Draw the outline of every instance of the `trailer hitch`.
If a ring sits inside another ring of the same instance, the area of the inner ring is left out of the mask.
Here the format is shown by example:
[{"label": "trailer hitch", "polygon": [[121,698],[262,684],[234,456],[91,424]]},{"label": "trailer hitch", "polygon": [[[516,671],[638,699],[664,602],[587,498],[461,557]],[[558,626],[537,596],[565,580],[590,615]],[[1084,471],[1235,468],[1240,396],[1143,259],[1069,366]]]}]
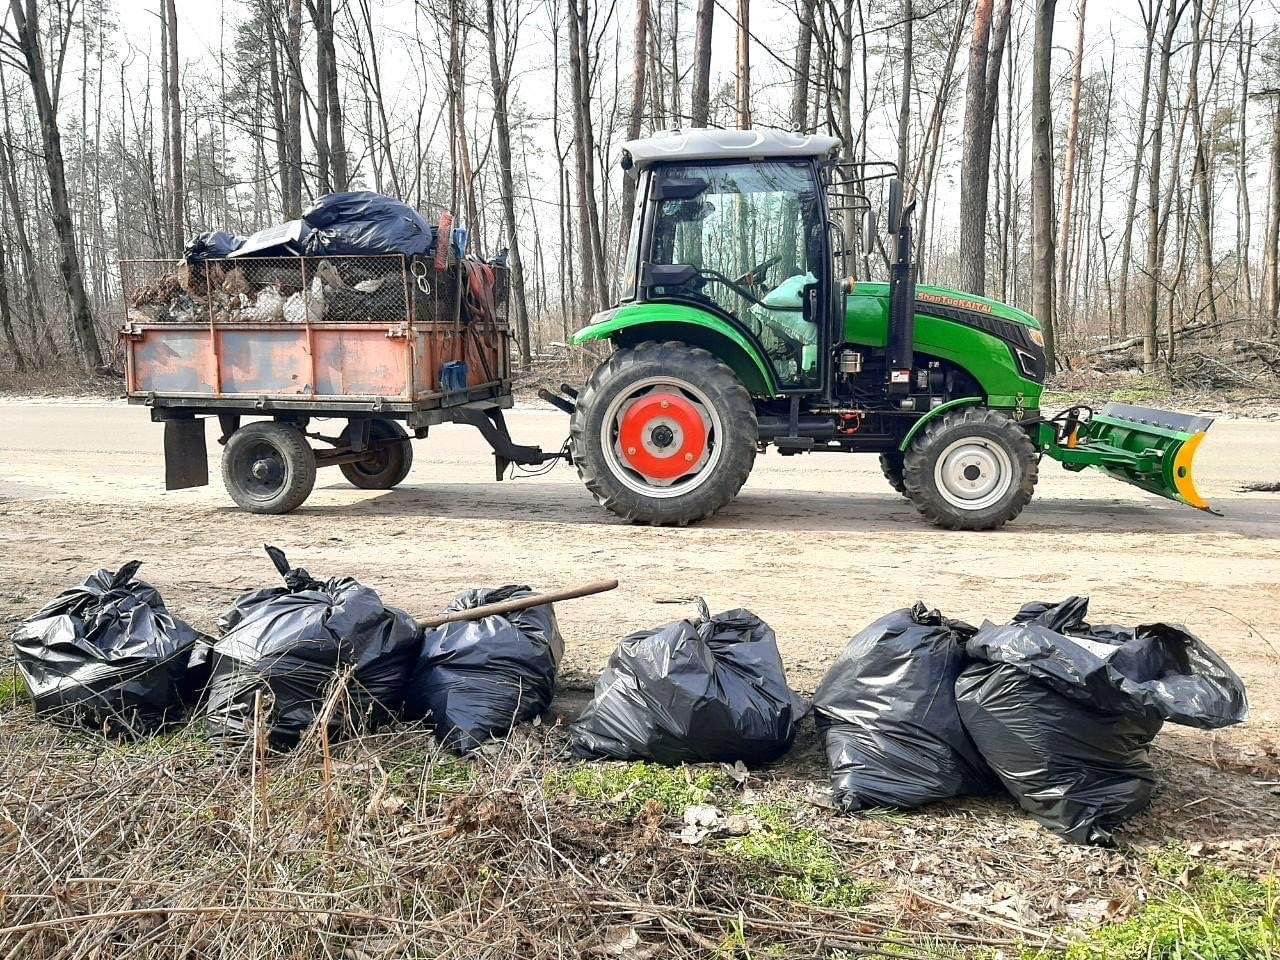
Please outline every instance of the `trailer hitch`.
[{"label": "trailer hitch", "polygon": [[539,466],[563,459],[570,462],[567,443],[556,452],[544,452],[539,446],[518,444],[512,440],[501,408],[485,409],[469,405],[462,405],[449,409],[449,418],[455,422],[471,425],[478,430],[493,450],[495,459],[495,479],[502,481],[508,467],[514,464],[520,466]]}]

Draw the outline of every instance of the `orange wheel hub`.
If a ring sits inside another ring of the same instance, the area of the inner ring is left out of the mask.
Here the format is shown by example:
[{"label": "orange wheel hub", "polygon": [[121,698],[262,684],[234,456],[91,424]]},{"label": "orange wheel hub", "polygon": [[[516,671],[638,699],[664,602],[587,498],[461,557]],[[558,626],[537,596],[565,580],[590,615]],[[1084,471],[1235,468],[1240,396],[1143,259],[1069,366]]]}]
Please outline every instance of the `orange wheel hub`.
[{"label": "orange wheel hub", "polygon": [[628,466],[651,481],[669,483],[693,472],[706,461],[708,432],[701,414],[693,403],[680,393],[660,392],[647,394],[630,405],[619,423],[618,442],[621,457]]}]

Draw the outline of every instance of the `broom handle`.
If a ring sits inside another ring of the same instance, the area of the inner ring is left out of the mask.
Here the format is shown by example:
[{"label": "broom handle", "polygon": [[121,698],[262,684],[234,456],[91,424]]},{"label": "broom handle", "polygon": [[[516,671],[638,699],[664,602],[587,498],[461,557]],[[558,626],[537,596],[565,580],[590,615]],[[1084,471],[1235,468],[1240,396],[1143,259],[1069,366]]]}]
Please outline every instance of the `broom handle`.
[{"label": "broom handle", "polygon": [[619,582],[615,579],[608,579],[589,583],[581,586],[562,589],[481,606],[434,617],[417,620],[419,625],[426,629],[430,629],[453,622],[479,620],[488,616],[499,615],[552,603],[606,592],[617,588]]}]

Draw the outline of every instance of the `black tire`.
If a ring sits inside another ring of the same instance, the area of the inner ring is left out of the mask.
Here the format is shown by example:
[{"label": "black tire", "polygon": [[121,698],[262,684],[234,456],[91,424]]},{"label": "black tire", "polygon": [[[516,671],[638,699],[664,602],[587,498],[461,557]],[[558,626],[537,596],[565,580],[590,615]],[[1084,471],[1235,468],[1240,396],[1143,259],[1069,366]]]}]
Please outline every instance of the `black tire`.
[{"label": "black tire", "polygon": [[894,490],[901,495],[906,496],[906,489],[903,476],[903,467],[904,455],[901,451],[884,452],[879,455],[879,463],[884,476]]},{"label": "black tire", "polygon": [[[677,341],[643,343],[617,351],[596,369],[578,396],[571,422],[571,452],[581,480],[602,506],[626,520],[654,525],[682,525],[709,517],[732,500],[749,476],[755,458],[758,429],[754,406],[749,393],[730,368],[706,350]],[[684,400],[713,417],[704,450],[707,466],[666,486],[655,486],[640,474],[623,468],[620,452],[604,450],[605,419],[618,403],[626,404],[633,389],[642,397],[646,381],[657,381],[681,391]],[[676,486],[688,486],[687,492],[648,495],[643,490],[667,491]]]},{"label": "black tire", "polygon": [[[358,488],[380,490],[391,489],[403,481],[410,471],[413,460],[412,444],[408,433],[399,422],[385,419],[372,419],[369,424],[370,458],[363,461],[339,464],[340,471],[349,482]],[[348,441],[353,432],[354,423],[350,423],[342,432],[341,440]],[[378,443],[389,440],[403,441],[396,443]]]},{"label": "black tire", "polygon": [[948,530],[992,530],[1015,518],[1031,499],[1038,476],[1038,455],[1024,427],[1001,413],[980,406],[951,411],[926,424],[905,451],[903,474],[906,495],[927,520]]},{"label": "black tire", "polygon": [[279,422],[251,422],[233,432],[225,445],[222,457],[222,474],[225,488],[237,505],[250,512],[265,514],[283,514],[294,510],[305,501],[313,489],[316,477],[315,454],[301,431],[293,425]]}]

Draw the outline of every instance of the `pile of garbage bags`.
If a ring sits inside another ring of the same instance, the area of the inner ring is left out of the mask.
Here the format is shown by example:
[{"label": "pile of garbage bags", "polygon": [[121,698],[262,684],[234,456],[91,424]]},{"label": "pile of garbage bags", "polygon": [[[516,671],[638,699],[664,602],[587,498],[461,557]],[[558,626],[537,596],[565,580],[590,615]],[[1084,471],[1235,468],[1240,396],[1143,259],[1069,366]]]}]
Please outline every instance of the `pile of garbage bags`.
[{"label": "pile of garbage bags", "polygon": [[[430,720],[443,744],[463,754],[546,712],[553,698],[556,670],[565,649],[552,606],[547,604],[479,620],[451,623],[425,632],[407,612],[384,603],[374,590],[347,576],[321,580],[290,563],[281,549],[265,547],[283,583],[241,594],[218,620],[218,638],[206,637],[169,613],[155,588],[135,577],[139,563],[126,564],[117,571],[101,570],[51,602],[21,625],[13,636],[17,664],[39,717],[123,736],[145,734],[194,716],[211,736],[240,743],[261,735],[273,749],[290,749],[311,731],[324,730],[331,739],[370,730],[394,720]],[[451,604],[448,614],[534,594],[527,585],[465,591]]]},{"label": "pile of garbage bags", "polygon": [[1027,813],[1054,832],[1075,843],[1110,844],[1114,827],[1148,805],[1156,778],[1149,759],[1150,744],[1165,721],[1210,730],[1244,721],[1248,706],[1242,682],[1220,657],[1183,627],[1160,623],[1135,627],[1092,626],[1085,620],[1088,598],[1072,597],[1059,604],[1028,604],[1005,627],[987,624],[968,641],[967,650],[974,662],[956,681],[956,699],[961,718],[985,759]]},{"label": "pile of garbage bags", "polygon": [[[556,670],[565,648],[552,606],[547,604],[479,620],[454,622],[426,631],[408,689],[405,714],[411,719],[431,719],[443,745],[464,754],[493,738],[507,735],[515,724],[532,720],[548,711],[554,694]],[[458,612],[535,594],[528,586],[510,585],[498,588],[465,591],[447,608],[446,613]]]},{"label": "pile of garbage bags", "polygon": [[1072,597],[1058,604],[1027,603],[1007,626],[986,623],[978,630],[918,605],[886,616],[853,638],[816,692],[813,705],[825,740],[836,801],[848,811],[873,806],[909,808],[954,796],[988,793],[1002,785],[1032,817],[1069,842],[1107,845],[1115,827],[1148,805],[1155,782],[1149,747],[1165,720],[1207,730],[1241,722],[1248,715],[1244,685],[1219,656],[1183,627],[1161,623],[1131,627],[1087,623],[1088,598]]},{"label": "pile of garbage bags", "polygon": [[773,629],[748,610],[738,609],[711,616],[705,602],[699,600],[696,620],[681,620],[627,636],[614,652],[596,686],[594,697],[569,732],[571,748],[577,756],[590,758],[643,759],[666,764],[740,761],[749,766],[771,762],[787,751],[795,738],[798,721],[807,711],[806,702],[789,688]]},{"label": "pile of garbage bags", "polygon": [[192,650],[207,638],[168,611],[158,590],[135,576],[141,563],[133,560],[115,571],[100,569],[44,606],[19,626],[12,638],[16,663],[38,716],[60,723],[81,725],[119,735],[151,733],[171,722],[181,721],[197,698],[204,679],[200,670],[187,667]]},{"label": "pile of garbage bags", "polygon": [[[1219,656],[1184,627],[1157,622],[1133,627],[1089,623],[1087,598],[1070,597],[1059,603],[1026,603],[1008,624],[974,627],[918,603],[882,617],[851,638],[815,692],[812,708],[826,751],[835,801],[848,812],[879,807],[910,809],[954,797],[1008,791],[1030,816],[1067,841],[1109,845],[1116,827],[1149,804],[1155,782],[1150,746],[1165,721],[1210,730],[1244,721],[1249,710],[1242,681]],[[12,635],[16,662],[39,717],[119,735],[140,735],[196,715],[212,735],[238,740],[263,734],[274,748],[290,748],[314,730],[336,738],[398,720],[429,721],[446,747],[464,754],[549,710],[565,645],[550,604],[423,629],[407,612],[385,604],[374,590],[349,577],[318,579],[269,546],[266,550],[284,583],[244,593],[218,621],[218,638],[206,637],[168,611],[157,589],[136,577],[138,562],[98,571],[36,612]],[[745,608],[712,615],[700,599],[695,616],[629,635],[616,647],[582,715],[568,727],[569,748],[579,758],[682,763],[770,764],[789,750],[810,704],[790,688],[773,629]],[[529,586],[513,585],[459,593],[446,616],[535,595]]]}]

